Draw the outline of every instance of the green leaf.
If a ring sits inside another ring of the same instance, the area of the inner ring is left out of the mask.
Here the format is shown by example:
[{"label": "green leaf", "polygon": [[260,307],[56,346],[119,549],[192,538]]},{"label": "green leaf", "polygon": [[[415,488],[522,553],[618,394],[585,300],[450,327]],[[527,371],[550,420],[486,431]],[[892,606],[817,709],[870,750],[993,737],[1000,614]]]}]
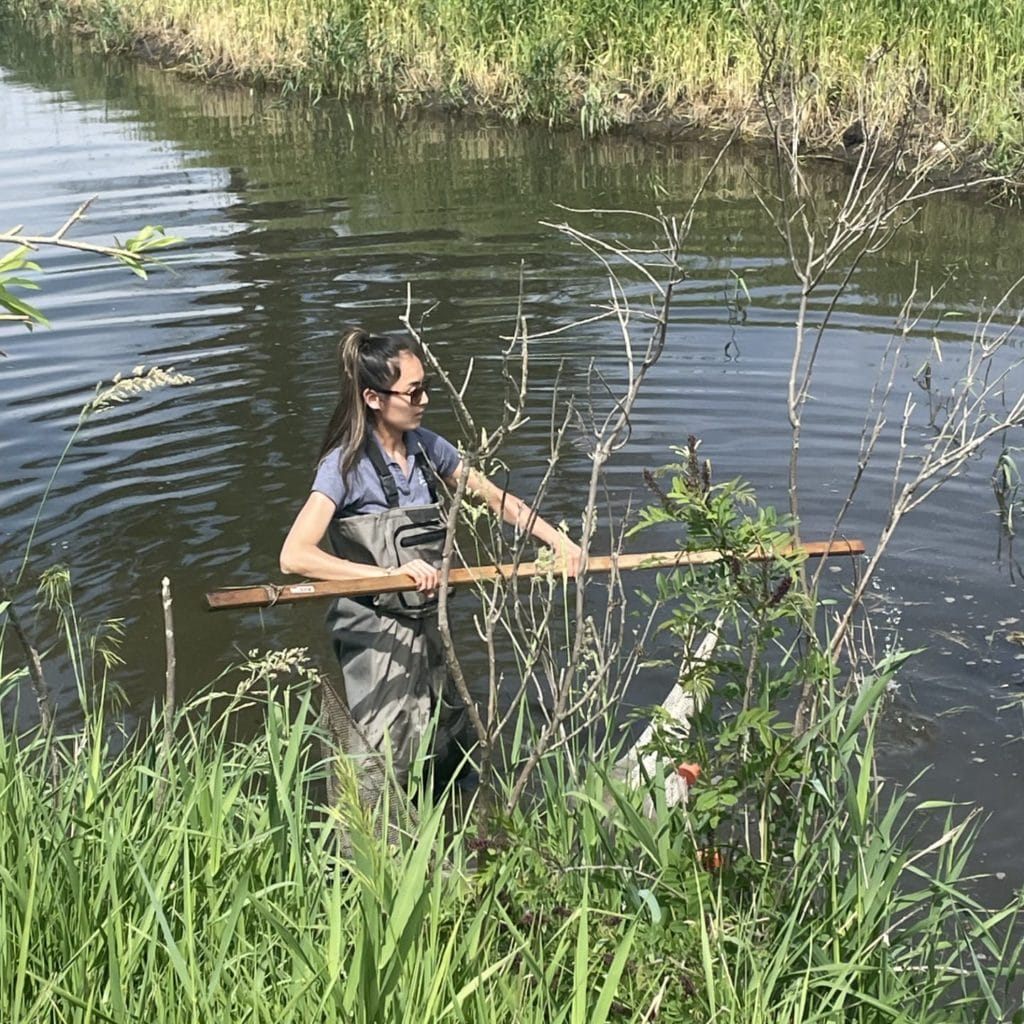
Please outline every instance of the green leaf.
[{"label": "green leaf", "polygon": [[591,1024],[603,1024],[607,1019],[636,937],[637,925],[634,921],[624,938],[617,947],[596,1004],[591,1017]]},{"label": "green leaf", "polygon": [[650,914],[652,924],[658,926],[662,920],[662,912],[661,907],[655,895],[651,890],[645,888],[637,890],[637,895],[644,903],[647,907]]},{"label": "green leaf", "polygon": [[48,319],[37,309],[19,299],[7,290],[3,283],[0,283],[0,307],[4,307],[17,317],[27,319],[43,325],[49,325]]},{"label": "green leaf", "polygon": [[573,993],[571,1019],[573,1024],[588,1024],[587,999],[589,992],[589,922],[587,892],[585,888],[578,920],[577,940],[575,949]]},{"label": "green leaf", "polygon": [[13,286],[29,290],[39,290],[39,284],[26,278],[10,277],[5,277],[0,282],[4,287]]}]

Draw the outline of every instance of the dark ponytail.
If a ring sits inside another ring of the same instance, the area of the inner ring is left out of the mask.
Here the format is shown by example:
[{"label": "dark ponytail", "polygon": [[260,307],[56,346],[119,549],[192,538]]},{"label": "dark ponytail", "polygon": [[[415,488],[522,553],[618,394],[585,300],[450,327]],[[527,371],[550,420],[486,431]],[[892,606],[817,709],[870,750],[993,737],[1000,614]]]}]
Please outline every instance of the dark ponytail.
[{"label": "dark ponytail", "polygon": [[372,420],[372,412],[366,405],[362,395],[365,389],[389,390],[400,377],[399,357],[404,351],[422,360],[422,353],[417,343],[409,336],[390,334],[371,334],[360,328],[351,327],[345,330],[339,342],[337,354],[339,385],[338,401],[327,428],[317,460],[317,464],[334,448],[341,447],[340,467],[343,478],[350,474],[361,456]]}]

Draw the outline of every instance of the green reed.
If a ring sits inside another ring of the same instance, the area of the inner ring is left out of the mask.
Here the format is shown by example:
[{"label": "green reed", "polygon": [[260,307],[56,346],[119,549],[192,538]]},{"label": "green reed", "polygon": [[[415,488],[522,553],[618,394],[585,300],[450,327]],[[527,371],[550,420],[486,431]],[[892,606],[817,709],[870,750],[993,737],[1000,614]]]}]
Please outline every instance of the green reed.
[{"label": "green reed", "polygon": [[[950,817],[927,844],[915,836],[917,819],[930,809],[884,797],[873,779],[873,724],[888,678],[882,675],[856,702],[839,702],[791,750],[805,764],[805,783],[789,836],[764,864],[736,854],[720,868],[701,852],[708,801],[697,800],[690,813],[665,808],[662,783],[654,782],[655,819],[640,813],[642,797],[610,779],[611,751],[575,776],[557,754],[544,760],[535,804],[486,839],[476,837],[469,814],[421,796],[419,828],[394,846],[348,815],[351,854],[339,856],[335,818],[316,805],[317,747],[311,684],[300,650],[250,660],[236,688],[194,702],[181,713],[169,758],[162,747],[159,715],[126,745],[96,698],[73,736],[0,734],[0,1014],[5,1022],[251,1021],[278,1024],[315,1021],[707,1021],[954,1021],[999,1011],[999,983],[1009,980],[1019,956],[1007,943],[1017,903],[989,913],[966,890],[972,824]],[[263,719],[255,737],[235,736],[235,714],[256,709]],[[53,791],[47,753],[53,742],[63,763],[59,788]],[[5,706],[21,672],[7,674]]]},{"label": "green reed", "polygon": [[[980,150],[1001,167],[1020,164],[1024,68],[1024,11],[1011,0],[979,0],[963,4],[926,0],[915,3],[873,0],[858,5],[825,4],[817,0],[693,0],[683,5],[674,0],[550,0],[421,0],[412,4],[389,0],[236,0],[57,0],[49,17],[71,16],[109,47],[124,46],[143,35],[203,71],[226,71],[305,90],[315,95],[371,91],[406,102],[431,100],[488,107],[512,119],[533,118],[598,130],[622,123],[676,116],[700,128],[730,125],[753,110],[768,51],[774,80],[803,97],[802,132],[814,143],[837,143],[842,131],[858,118],[892,134],[910,129],[923,153],[941,141],[956,161]],[[35,8],[18,0],[0,0],[0,8]],[[762,126],[753,116],[751,131]]]},{"label": "green reed", "polygon": [[[55,741],[62,763],[60,790],[53,792],[46,769],[48,737],[0,735],[0,972],[0,1019],[7,1021],[231,1021],[555,1020],[556,999],[570,998],[579,1008],[573,1019],[604,1020],[629,950],[629,924],[609,966],[589,950],[589,909],[586,897],[560,922],[558,939],[543,948],[511,921],[498,896],[511,887],[515,861],[498,865],[481,885],[466,871],[465,831],[442,828],[442,808],[424,804],[418,833],[396,850],[370,832],[354,836],[352,858],[340,865],[335,821],[316,812],[308,789],[318,770],[310,761],[314,735],[309,689],[300,683],[270,699],[239,694],[195,704],[184,712],[171,758],[163,760],[156,715],[150,735],[114,754],[110,726],[96,707],[79,733]],[[253,702],[265,711],[261,733],[244,743],[232,738],[232,713]],[[540,969],[560,991],[536,983]]]}]

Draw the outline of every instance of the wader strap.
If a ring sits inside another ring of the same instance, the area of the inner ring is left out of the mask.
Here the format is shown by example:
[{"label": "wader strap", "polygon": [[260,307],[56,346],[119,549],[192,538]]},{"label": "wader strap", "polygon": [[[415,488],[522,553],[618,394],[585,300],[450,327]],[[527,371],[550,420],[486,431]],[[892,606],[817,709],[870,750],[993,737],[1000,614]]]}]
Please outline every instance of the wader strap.
[{"label": "wader strap", "polygon": [[[366,443],[366,453],[381,482],[386,502],[389,508],[399,508],[399,496],[396,482],[380,448],[373,438],[368,436]],[[416,464],[426,484],[432,505],[437,503],[437,474],[423,450],[420,446],[416,452]]]},{"label": "wader strap", "polygon": [[386,503],[388,507],[393,509],[399,507],[399,499],[397,485],[379,446],[369,435],[366,441],[366,452],[378,476],[383,489]]},{"label": "wader strap", "polygon": [[438,500],[438,490],[437,486],[439,478],[433,465],[421,447],[417,452],[417,467],[419,468],[428,489],[432,504],[437,504]]}]

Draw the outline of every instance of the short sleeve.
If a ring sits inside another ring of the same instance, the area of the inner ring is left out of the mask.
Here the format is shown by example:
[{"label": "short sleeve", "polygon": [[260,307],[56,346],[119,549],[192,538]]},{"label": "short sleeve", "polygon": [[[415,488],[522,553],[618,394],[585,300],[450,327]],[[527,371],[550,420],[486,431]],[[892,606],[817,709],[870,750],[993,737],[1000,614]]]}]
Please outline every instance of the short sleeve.
[{"label": "short sleeve", "polygon": [[337,508],[343,507],[347,498],[347,492],[340,468],[340,448],[334,448],[320,462],[312,485],[311,490],[321,493],[331,499]]},{"label": "short sleeve", "polygon": [[421,448],[425,452],[430,463],[441,478],[446,479],[453,475],[461,460],[458,450],[445,438],[425,428],[419,428],[417,432]]}]

